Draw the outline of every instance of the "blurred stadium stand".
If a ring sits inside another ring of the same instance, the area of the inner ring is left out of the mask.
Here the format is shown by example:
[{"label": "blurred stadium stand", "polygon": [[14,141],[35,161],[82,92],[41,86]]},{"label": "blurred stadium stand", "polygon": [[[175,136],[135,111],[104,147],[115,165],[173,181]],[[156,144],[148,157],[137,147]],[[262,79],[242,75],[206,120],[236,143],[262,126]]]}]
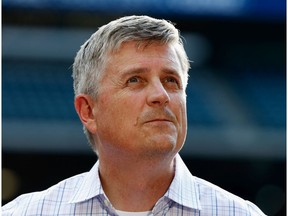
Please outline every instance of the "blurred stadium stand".
[{"label": "blurred stadium stand", "polygon": [[185,47],[190,58],[193,62],[187,92],[187,100],[189,129],[186,144],[180,152],[193,174],[211,181],[257,204],[269,215],[285,215],[286,207],[286,65],[286,34],[285,30],[286,4],[284,0],[271,1],[267,0],[218,0],[210,1],[140,0],[134,2],[130,0],[103,0],[99,1],[79,0],[68,1],[64,0],[2,0],[3,21],[2,34],[2,182],[2,199],[3,204],[21,193],[43,189],[69,176],[88,170],[96,160],[82,132],[82,127],[73,106],[73,91],[71,74],[73,59],[81,44],[101,25],[122,15],[137,14],[145,14],[160,18],[166,18],[176,23],[185,39]]}]

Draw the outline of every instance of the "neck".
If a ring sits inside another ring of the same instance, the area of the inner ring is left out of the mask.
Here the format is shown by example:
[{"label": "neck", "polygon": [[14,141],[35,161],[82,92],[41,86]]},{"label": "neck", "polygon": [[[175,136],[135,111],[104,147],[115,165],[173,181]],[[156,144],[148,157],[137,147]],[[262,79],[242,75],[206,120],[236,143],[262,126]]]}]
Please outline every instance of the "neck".
[{"label": "neck", "polygon": [[99,169],[102,186],[105,193],[114,207],[119,210],[135,212],[140,211],[147,211],[152,209],[155,204],[165,193],[169,187],[174,177],[174,157],[163,158],[163,157],[156,159],[155,158],[148,160],[142,160],[136,157],[127,159],[127,157],[110,157],[109,158],[99,157]]}]

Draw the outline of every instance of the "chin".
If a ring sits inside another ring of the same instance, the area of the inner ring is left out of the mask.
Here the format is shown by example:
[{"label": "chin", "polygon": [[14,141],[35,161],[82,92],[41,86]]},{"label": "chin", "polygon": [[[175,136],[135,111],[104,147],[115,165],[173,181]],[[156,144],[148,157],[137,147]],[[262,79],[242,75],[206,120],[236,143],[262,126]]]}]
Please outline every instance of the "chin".
[{"label": "chin", "polygon": [[176,142],[175,141],[164,139],[166,140],[155,140],[151,141],[148,145],[142,147],[140,151],[145,155],[150,156],[148,157],[155,156],[153,157],[165,156],[173,154],[175,154],[179,151],[177,148]]}]

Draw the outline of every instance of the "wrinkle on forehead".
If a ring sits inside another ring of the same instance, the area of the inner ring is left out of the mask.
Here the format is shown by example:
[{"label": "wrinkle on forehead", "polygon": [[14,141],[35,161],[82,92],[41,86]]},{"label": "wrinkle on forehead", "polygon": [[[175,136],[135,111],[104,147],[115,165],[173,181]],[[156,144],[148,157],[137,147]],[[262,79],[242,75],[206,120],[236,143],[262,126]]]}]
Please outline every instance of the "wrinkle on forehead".
[{"label": "wrinkle on forehead", "polygon": [[[105,75],[105,71],[111,70],[119,72],[127,70],[134,70],[132,69],[139,70],[136,68],[145,68],[145,66],[151,64],[151,62],[154,62],[156,66],[159,65],[157,61],[161,61],[161,59],[167,61],[166,65],[168,70],[176,71],[179,76],[182,77],[183,85],[184,89],[186,89],[187,81],[187,72],[184,71],[179,56],[177,52],[177,48],[174,43],[165,44],[157,41],[153,41],[148,44],[145,42],[138,43],[137,41],[128,41],[122,43],[120,48],[116,51],[112,52],[108,55],[104,70],[104,77]],[[143,51],[143,56],[139,55],[135,55],[138,53],[142,53]],[[138,46],[140,43],[140,47]],[[129,58],[126,57],[129,56]]]},{"label": "wrinkle on forehead", "polygon": [[[136,51],[137,52],[145,52],[146,48],[151,48],[151,46],[158,47],[163,47],[164,52],[160,52],[156,49],[154,52],[150,50],[149,53],[152,59],[154,57],[161,58],[165,58],[165,59],[174,63],[181,64],[179,57],[177,54],[176,47],[171,44],[165,44],[157,41],[153,41],[149,43],[143,42],[129,41],[127,42],[123,42],[119,48],[119,49],[113,51],[108,54],[107,59],[108,59],[107,63],[113,63],[111,60],[113,59],[113,61],[117,61],[117,59],[121,59],[121,53],[126,47],[126,52],[131,52],[131,54]],[[136,48],[134,49],[128,49],[132,47]],[[131,60],[133,57],[133,55],[131,55]],[[163,57],[163,53],[166,55],[164,56]],[[170,56],[169,57],[169,58],[166,57]],[[118,57],[116,58],[113,57]]]}]

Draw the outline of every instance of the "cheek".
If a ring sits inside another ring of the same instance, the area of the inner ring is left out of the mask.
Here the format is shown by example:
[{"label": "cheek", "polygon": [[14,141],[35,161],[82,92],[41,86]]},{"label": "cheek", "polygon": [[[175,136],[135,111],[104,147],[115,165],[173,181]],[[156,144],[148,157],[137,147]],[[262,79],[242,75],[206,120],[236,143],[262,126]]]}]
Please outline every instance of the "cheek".
[{"label": "cheek", "polygon": [[186,101],[184,100],[179,100],[179,97],[178,100],[174,105],[173,109],[177,119],[178,125],[178,132],[181,137],[186,135],[187,129],[187,118],[186,105]]},{"label": "cheek", "polygon": [[181,100],[180,102],[179,100],[178,107],[177,115],[179,126],[179,139],[181,139],[181,143],[183,141],[182,139],[186,140],[185,139],[187,131],[188,124],[187,119],[187,113],[186,104],[186,100]]},{"label": "cheek", "polygon": [[180,118],[180,122],[182,130],[185,130],[186,132],[187,126],[187,118],[186,107],[184,103],[182,107],[181,106],[181,111],[179,115],[180,115],[179,118]]},{"label": "cheek", "polygon": [[182,121],[182,119],[186,119],[187,118],[186,115],[186,97],[182,96],[184,97],[175,96],[174,99],[172,96],[171,101],[173,101],[173,109],[175,114],[176,114],[180,121]]},{"label": "cheek", "polygon": [[137,98],[131,97],[123,97],[126,95],[113,94],[115,95],[111,96],[107,95],[107,97],[103,97],[100,101],[99,108],[100,113],[98,114],[102,120],[103,121],[107,121],[109,120],[112,124],[117,122],[118,126],[119,125],[127,124],[129,120],[132,120],[135,113],[136,105],[137,107],[137,101],[136,103]]},{"label": "cheek", "polygon": [[97,115],[96,120],[99,126],[103,128],[103,127],[106,128],[107,126],[105,125],[109,125],[112,122],[116,115],[115,111],[117,111],[117,105],[114,101],[112,97],[107,94],[102,94],[98,101],[97,102]]}]

